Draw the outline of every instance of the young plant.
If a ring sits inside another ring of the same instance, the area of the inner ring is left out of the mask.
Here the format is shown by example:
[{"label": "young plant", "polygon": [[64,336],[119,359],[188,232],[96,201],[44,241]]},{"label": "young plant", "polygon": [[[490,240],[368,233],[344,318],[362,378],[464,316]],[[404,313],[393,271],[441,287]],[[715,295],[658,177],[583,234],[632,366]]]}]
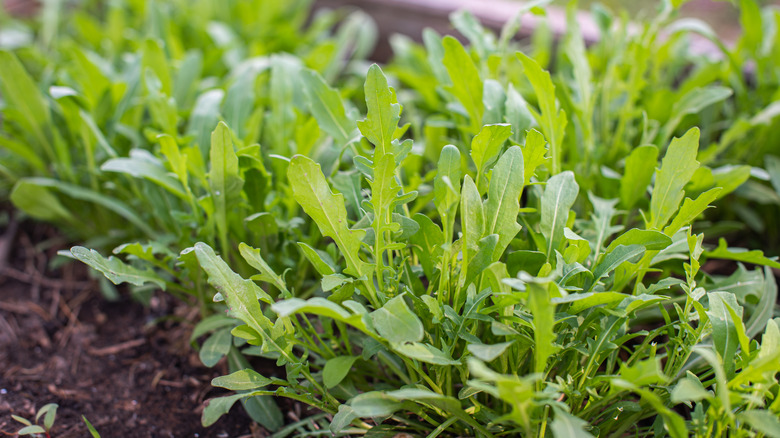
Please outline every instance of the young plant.
[{"label": "young plant", "polygon": [[[209,425],[237,401],[272,395],[293,398],[333,415],[331,433],[362,433],[375,427],[433,435],[490,436],[572,431],[582,434],[665,433],[675,437],[686,435],[686,419],[672,409],[677,403],[696,403],[705,422],[740,435],[764,430],[777,380],[776,351],[771,306],[754,308],[747,333],[743,320],[747,298],[731,286],[712,282],[699,271],[702,256],[736,258],[739,253],[728,248],[704,252],[703,235],[691,234],[690,225],[707,207],[721,188],[684,201],[686,185],[695,175],[698,145],[697,129],[671,142],[656,176],[644,227],[628,229],[614,223],[617,201],[589,195],[591,213],[577,220],[578,185],[571,171],[557,173],[522,197],[527,178],[534,181],[538,166],[551,166],[551,154],[528,168],[522,159],[546,147],[543,135],[528,131],[524,147],[502,145],[511,134],[501,125],[484,125],[470,147],[471,168],[455,146],[443,147],[433,188],[433,203],[441,224],[420,213],[410,218],[409,210],[431,211],[430,199],[416,199],[415,188],[402,183],[412,144],[397,137],[401,109],[380,68],[372,66],[365,82],[368,115],[357,127],[372,146],[352,159],[369,188],[350,211],[345,194],[334,194],[318,163],[300,155],[293,158],[287,171],[294,197],[320,231],[299,244],[302,252],[322,277],[316,297],[272,299],[260,286],[236,274],[207,244],[197,243],[192,250],[233,317],[241,322],[230,333],[250,344],[245,350],[277,360],[287,377],[265,377],[248,368],[214,379],[213,384],[240,393],[211,400],[202,418]],[[687,393],[687,376],[696,376],[703,388],[714,387],[740,411],[752,412],[721,424],[722,406]],[[761,284],[748,289],[766,305],[777,300],[773,276],[754,271]],[[262,268],[258,280],[284,291],[256,250],[243,256]],[[339,252],[316,250],[322,237]],[[761,388],[772,388],[765,399],[750,401]],[[762,345],[749,340],[766,328]],[[647,185],[651,181],[627,179],[622,183]],[[672,272],[685,272],[686,282],[668,275]],[[741,361],[727,365],[737,351]],[[528,198],[523,209],[517,201]]]},{"label": "young plant", "polygon": [[[52,437],[49,432],[53,426],[55,421],[58,405],[54,403],[49,403],[40,408],[36,414],[34,423],[24,418],[15,415],[11,415],[14,420],[24,425],[25,426],[16,432],[20,436],[33,435],[35,438],[44,436],[48,438]],[[41,419],[43,417],[41,425],[38,424]]]}]

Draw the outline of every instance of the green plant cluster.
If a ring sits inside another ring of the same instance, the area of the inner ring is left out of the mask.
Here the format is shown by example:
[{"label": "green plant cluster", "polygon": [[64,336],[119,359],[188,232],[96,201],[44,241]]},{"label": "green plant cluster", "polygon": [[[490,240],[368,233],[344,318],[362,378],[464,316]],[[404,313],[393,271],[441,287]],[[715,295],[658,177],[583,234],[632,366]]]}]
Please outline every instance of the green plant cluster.
[{"label": "green plant cluster", "polygon": [[[94,248],[120,244],[109,258],[80,245],[67,254],[90,265],[115,284],[127,282],[142,290],[164,289],[201,307],[204,318],[191,335],[206,366],[227,358],[232,373],[211,382],[235,393],[210,400],[202,416],[209,426],[240,400],[253,418],[280,436],[313,434],[301,423],[286,426],[273,397],[286,397],[320,409],[321,434],[391,436],[403,431],[418,436],[778,436],[780,425],[780,338],[774,258],[715,239],[774,228],[761,215],[776,210],[780,177],[778,155],[780,11],[740,0],[744,36],[730,49],[702,21],[675,20],[676,2],[665,4],[655,21],[631,25],[599,7],[592,12],[604,39],[587,48],[575,21],[576,3],[569,5],[567,31],[554,52],[545,21],[521,52],[512,38],[520,24],[520,13],[496,37],[465,12],[452,15],[453,25],[471,44],[427,30],[421,46],[402,36],[393,37],[394,60],[383,69],[363,62],[376,31],[363,14],[352,13],[331,32],[339,12],[321,14],[304,30],[306,11],[278,2],[256,0],[198,9],[170,3],[111,2],[96,16],[76,11],[67,28],[45,9],[35,40],[0,54],[0,89],[5,100],[2,169],[13,205],[35,218],[56,222]],[[694,34],[711,39],[721,51],[720,60],[689,51]],[[253,355],[276,361],[279,370],[265,377],[250,367]],[[715,258],[738,262],[730,275],[701,268]],[[134,25],[113,23],[115,7],[140,21]],[[285,18],[254,23],[259,10]],[[544,0],[520,12],[544,15]]]}]

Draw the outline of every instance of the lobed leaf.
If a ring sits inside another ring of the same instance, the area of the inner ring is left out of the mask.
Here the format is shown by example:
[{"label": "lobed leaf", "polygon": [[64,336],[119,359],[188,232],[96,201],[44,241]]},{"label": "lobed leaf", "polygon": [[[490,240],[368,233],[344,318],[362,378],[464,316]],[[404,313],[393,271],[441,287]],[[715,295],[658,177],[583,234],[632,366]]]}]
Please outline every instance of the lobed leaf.
[{"label": "lobed leaf", "polygon": [[361,240],[366,231],[361,230],[351,230],[347,225],[347,215],[343,195],[332,193],[319,165],[307,157],[295,156],[291,161],[287,172],[288,178],[296,201],[315,222],[323,235],[334,240],[344,256],[347,264],[346,273],[356,277],[367,275],[370,271],[370,266],[361,260],[359,253],[361,245]]}]

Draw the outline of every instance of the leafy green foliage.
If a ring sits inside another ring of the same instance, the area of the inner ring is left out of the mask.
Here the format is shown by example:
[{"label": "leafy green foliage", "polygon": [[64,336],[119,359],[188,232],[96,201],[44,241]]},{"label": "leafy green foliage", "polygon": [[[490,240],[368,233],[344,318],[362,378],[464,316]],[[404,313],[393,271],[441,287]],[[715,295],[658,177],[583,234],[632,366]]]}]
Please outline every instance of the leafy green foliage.
[{"label": "leafy green foliage", "polygon": [[[611,36],[587,48],[576,24],[574,3],[568,10],[569,27],[558,50],[552,53],[542,28],[525,54],[510,39],[522,17],[508,23],[499,40],[467,12],[453,14],[453,24],[471,44],[427,30],[422,47],[401,36],[392,41],[396,59],[384,68],[360,63],[373,38],[373,25],[357,12],[340,23],[336,11],[316,15],[305,30],[306,3],[257,0],[218,5],[203,8],[143,7],[136,2],[112,1],[101,16],[77,11],[59,41],[47,24],[41,44],[0,53],[3,129],[0,139],[2,193],[29,216],[52,222],[103,251],[123,241],[108,258],[79,245],[66,254],[92,266],[116,284],[159,288],[201,306],[202,319],[191,336],[205,366],[226,362],[229,374],[211,382],[235,393],[210,400],[201,422],[209,426],[239,401],[256,421],[279,434],[312,432],[297,423],[287,427],[272,397],[286,397],[324,412],[311,420],[321,434],[407,433],[431,436],[554,436],[695,435],[771,436],[776,427],[779,353],[773,249],[746,250],[712,242],[739,219],[753,229],[774,233],[759,213],[780,205],[777,151],[776,59],[776,12],[759,13],[751,1],[740,2],[746,33],[732,50],[716,40],[727,62],[716,62],[688,52],[686,38],[694,33],[716,38],[701,22],[672,22],[674,9],[668,3],[657,18],[634,29],[602,9],[595,9],[602,32]],[[701,266],[713,258],[763,266],[724,276]],[[278,371],[266,377],[251,369],[245,355],[275,360]],[[756,64],[755,82],[745,81],[744,63]]]},{"label": "leafy green foliage", "polygon": [[[434,429],[456,435],[494,436],[520,430],[528,433],[546,424],[557,434],[621,433],[629,428],[661,428],[673,436],[684,436],[698,419],[687,420],[672,409],[677,403],[695,403],[707,421],[718,421],[724,400],[747,407],[752,389],[713,399],[705,388],[746,381],[768,362],[758,358],[765,347],[750,340],[743,318],[751,305],[744,295],[720,288],[718,280],[699,272],[703,237],[690,232],[691,224],[716,196],[709,195],[682,202],[697,165],[674,166],[683,157],[695,157],[699,147],[695,131],[672,141],[655,179],[645,215],[649,221],[629,229],[614,224],[618,199],[607,200],[591,195],[583,201],[573,172],[565,171],[548,177],[544,188],[535,186],[522,209],[524,154],[521,146],[499,147],[496,160],[483,158],[488,148],[476,152],[475,170],[467,166],[456,146],[444,146],[440,153],[431,197],[406,200],[403,172],[412,155],[396,155],[404,143],[390,138],[382,114],[401,113],[379,68],[372,67],[365,86],[369,113],[361,131],[374,147],[353,158],[370,190],[361,193],[363,209],[349,213],[345,195],[335,194],[316,161],[296,155],[287,168],[295,199],[317,227],[298,246],[323,277],[313,299],[287,298],[271,304],[277,322],[263,328],[241,313],[233,314],[257,332],[243,331],[241,336],[287,367],[287,379],[252,378],[277,389],[256,390],[255,395],[273,394],[303,401],[334,415],[330,428],[334,434],[392,417],[395,431],[428,432]],[[517,276],[508,275],[508,266],[522,260],[511,255],[535,253],[544,256],[536,272],[514,267]],[[763,285],[774,280],[759,270],[751,272],[760,280],[748,287],[751,297],[775,296]],[[220,295],[248,301],[243,308],[257,305],[257,298],[223,282]],[[413,210],[437,212],[437,218],[416,214],[410,239],[403,240],[401,228]],[[647,280],[644,273],[661,268],[685,274],[685,280],[666,278]],[[332,264],[324,260],[314,245],[323,237],[331,241]],[[204,422],[242,396],[221,397]],[[773,329],[772,315],[754,310],[764,328]],[[482,194],[471,175],[484,175],[488,189]],[[766,428],[763,414],[750,414],[756,429]],[[622,182],[644,187],[652,182],[644,176]],[[657,345],[661,336],[674,337],[674,343]],[[750,255],[751,261],[768,264],[773,261]],[[311,326],[308,318],[317,317],[323,328]],[[211,270],[210,281],[222,275]],[[739,358],[727,365],[725,357]]]}]

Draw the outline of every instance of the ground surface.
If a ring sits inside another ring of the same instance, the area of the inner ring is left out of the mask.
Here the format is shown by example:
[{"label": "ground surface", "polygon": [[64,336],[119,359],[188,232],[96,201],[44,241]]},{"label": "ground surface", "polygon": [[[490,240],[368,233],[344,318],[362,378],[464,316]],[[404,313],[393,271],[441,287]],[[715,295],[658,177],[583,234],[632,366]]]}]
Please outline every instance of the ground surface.
[{"label": "ground surface", "polygon": [[[84,281],[88,276],[85,267],[73,263],[58,269],[46,268],[57,248],[56,235],[50,228],[23,224],[14,234],[13,239],[0,239],[0,435],[13,435],[21,426],[10,418],[12,414],[31,419],[40,407],[47,403],[59,403],[59,408],[51,437],[62,438],[90,436],[80,416],[85,416],[105,438],[230,437],[267,437],[265,430],[253,425],[238,406],[211,428],[200,426],[200,416],[205,400],[217,394],[209,383],[212,378],[226,372],[220,363],[213,369],[203,368],[188,341],[192,325],[197,318],[197,311],[159,296],[152,299],[152,305],[147,308],[125,297],[116,302],[108,302],[101,296],[95,281]],[[154,323],[160,316],[175,315],[161,323]],[[0,226],[0,236],[9,235]]]}]

